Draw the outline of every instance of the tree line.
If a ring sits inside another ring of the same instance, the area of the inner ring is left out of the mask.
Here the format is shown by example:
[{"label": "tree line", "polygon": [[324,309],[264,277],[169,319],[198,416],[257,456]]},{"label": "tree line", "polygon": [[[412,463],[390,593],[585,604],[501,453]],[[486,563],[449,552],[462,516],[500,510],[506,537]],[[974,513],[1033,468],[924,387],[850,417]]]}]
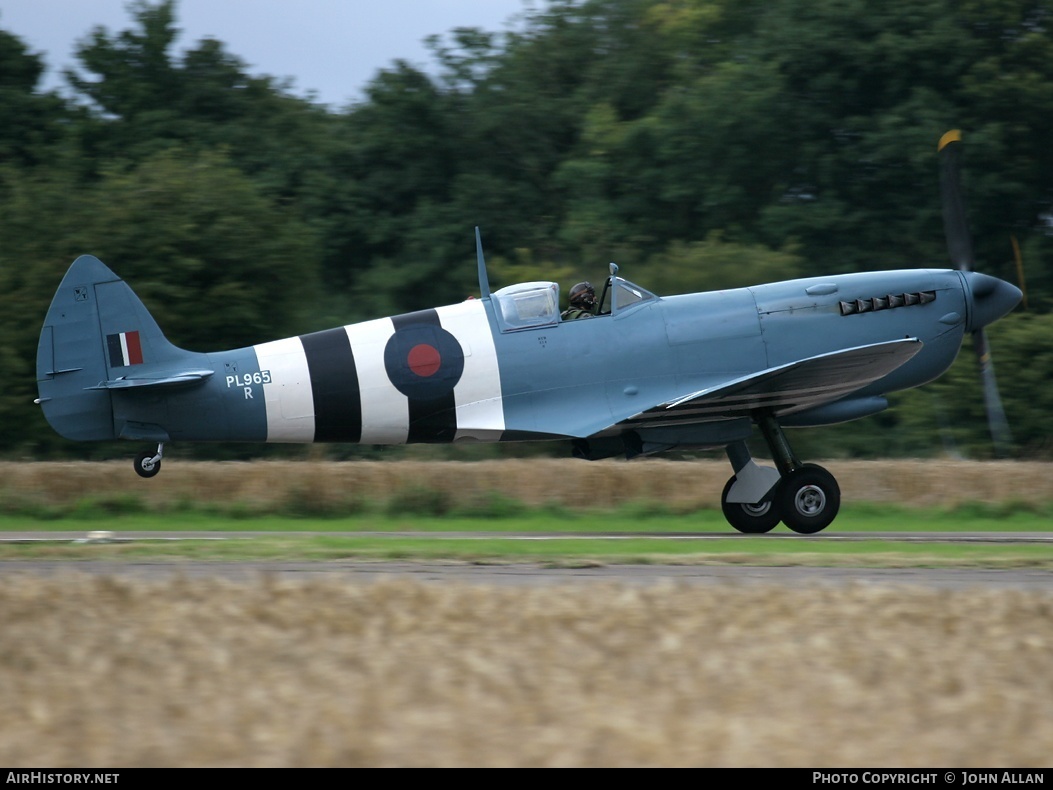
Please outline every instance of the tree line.
[{"label": "tree line", "polygon": [[[481,226],[493,286],[530,279],[602,279],[608,260],[658,294],[740,286],[776,279],[885,268],[949,266],[940,213],[936,142],[948,128],[963,129],[965,186],[978,269],[1025,285],[1028,305],[988,331],[1018,455],[1046,457],[1053,448],[1051,211],[1053,207],[1053,151],[1045,135],[1053,110],[1053,5],[1045,0],[783,0],[554,0],[524,7],[524,23],[514,31],[451,30],[428,39],[433,62],[428,72],[395,60],[369,83],[362,99],[337,110],[295,95],[280,77],[254,74],[220,41],[203,38],[178,55],[178,1],[130,2],[127,30],[86,30],[60,93],[39,88],[46,62],[0,24],[0,352],[5,376],[0,398],[0,453],[23,458],[97,453],[54,436],[35,407],[35,352],[41,321],[64,270],[78,254],[93,253],[135,286],[173,343],[198,351],[216,350],[460,300],[476,291],[473,227]],[[938,382],[894,397],[894,410],[854,423],[801,434],[801,452],[821,456],[991,454],[975,363],[967,342],[958,364]]]}]

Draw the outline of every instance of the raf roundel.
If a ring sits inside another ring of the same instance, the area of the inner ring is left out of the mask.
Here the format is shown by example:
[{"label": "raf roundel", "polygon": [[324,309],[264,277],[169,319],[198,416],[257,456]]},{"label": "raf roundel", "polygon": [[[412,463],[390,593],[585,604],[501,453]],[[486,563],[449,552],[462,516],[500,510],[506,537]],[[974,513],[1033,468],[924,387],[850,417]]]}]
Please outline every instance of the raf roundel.
[{"label": "raf roundel", "polygon": [[407,356],[407,361],[411,372],[426,379],[436,374],[441,367],[442,361],[441,354],[435,346],[425,343],[421,343],[411,348]]},{"label": "raf roundel", "polygon": [[418,400],[432,400],[443,397],[451,393],[461,377],[464,367],[464,353],[458,341],[450,332],[433,323],[412,323],[396,327],[396,331],[389,339],[385,348],[384,361],[386,372],[393,385],[406,397]]}]

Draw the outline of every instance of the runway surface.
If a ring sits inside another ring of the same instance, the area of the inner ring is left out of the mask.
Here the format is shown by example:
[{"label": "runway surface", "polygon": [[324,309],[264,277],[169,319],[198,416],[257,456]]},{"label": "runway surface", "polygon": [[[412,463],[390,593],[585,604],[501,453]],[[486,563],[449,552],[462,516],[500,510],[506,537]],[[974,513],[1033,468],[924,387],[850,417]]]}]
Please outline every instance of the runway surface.
[{"label": "runway surface", "polygon": [[991,570],[981,569],[893,569],[727,566],[621,565],[558,568],[526,563],[491,565],[449,562],[283,561],[214,562],[202,561],[0,561],[0,574],[9,579],[17,574],[54,575],[74,573],[163,580],[177,575],[190,578],[213,577],[247,581],[268,576],[300,580],[338,578],[357,583],[369,583],[400,578],[429,583],[452,583],[507,586],[531,586],[596,583],[646,585],[663,583],[735,585],[754,584],[801,587],[819,585],[872,584],[944,589],[990,588],[1053,591],[1053,571],[1026,569]]},{"label": "runway surface", "polygon": [[[817,542],[850,542],[873,541],[944,543],[994,543],[998,544],[1033,543],[1053,545],[1053,532],[868,532],[864,533],[826,532],[805,536],[786,531],[777,531],[759,535],[750,535],[734,532],[518,532],[359,531],[350,532],[320,531],[128,531],[112,532],[105,538],[95,538],[101,542],[132,542],[190,540],[229,540],[270,537],[299,537],[322,536],[351,538],[410,537],[417,539],[541,540],[584,539],[609,540],[629,539],[676,540],[713,540],[774,541],[783,540]],[[96,532],[84,531],[38,531],[28,532],[9,531],[0,533],[0,543],[71,542],[88,540]]]},{"label": "runway surface", "polygon": [[[313,561],[83,560],[33,560],[0,560],[0,573],[6,577],[23,573],[49,575],[76,573],[162,579],[175,575],[250,580],[266,576],[303,580],[326,577],[365,583],[402,578],[431,583],[459,583],[508,586],[609,583],[645,585],[663,583],[736,585],[741,584],[765,584],[790,586],[864,584],[898,585],[950,589],[977,587],[1053,591],[1053,571],[1040,569],[924,568],[767,567],[730,565],[586,564],[575,566],[571,561],[562,566],[528,562],[481,564],[458,561],[399,561],[335,560]],[[416,538],[442,538],[531,540],[649,538],[655,539],[744,540],[873,541],[963,543],[1041,543],[1053,546],[1053,533],[834,533],[804,537],[785,532],[756,536],[720,533],[648,534],[600,534],[418,533],[130,532],[108,534],[77,532],[11,532],[0,535],[0,543],[167,541],[193,539],[228,540],[281,535],[412,536]]]}]

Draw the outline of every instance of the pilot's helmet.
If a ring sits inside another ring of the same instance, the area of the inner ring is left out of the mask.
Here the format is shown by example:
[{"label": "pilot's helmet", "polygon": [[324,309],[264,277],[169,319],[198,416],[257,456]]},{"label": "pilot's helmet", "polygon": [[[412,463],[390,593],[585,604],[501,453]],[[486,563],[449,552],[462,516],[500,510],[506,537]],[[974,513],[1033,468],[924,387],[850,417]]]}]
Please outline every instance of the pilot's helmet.
[{"label": "pilot's helmet", "polygon": [[575,284],[570,290],[569,295],[569,301],[572,306],[587,309],[591,309],[595,304],[595,291],[593,287],[588,281]]}]

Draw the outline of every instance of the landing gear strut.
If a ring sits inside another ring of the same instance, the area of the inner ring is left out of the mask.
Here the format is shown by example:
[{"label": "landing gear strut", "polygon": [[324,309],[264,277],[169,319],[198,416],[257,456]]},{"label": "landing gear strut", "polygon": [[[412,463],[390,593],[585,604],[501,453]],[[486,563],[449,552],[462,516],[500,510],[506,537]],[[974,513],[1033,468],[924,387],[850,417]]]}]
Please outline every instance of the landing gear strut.
[{"label": "landing gear strut", "polygon": [[836,517],[840,504],[840,490],[835,478],[824,468],[815,464],[802,464],[794,454],[782,428],[770,412],[760,412],[755,418],[769,447],[781,475],[781,479],[774,494],[774,501],[781,514],[782,522],[793,531],[802,534],[814,534],[826,528]]},{"label": "landing gear strut", "polygon": [[163,454],[163,443],[159,443],[155,452],[149,451],[143,451],[136,456],[134,463],[134,467],[137,474],[144,478],[151,478],[159,473]]},{"label": "landing gear strut", "polygon": [[760,534],[768,532],[781,521],[780,512],[773,499],[779,479],[779,472],[768,467],[761,467],[754,463],[744,442],[735,442],[727,447],[727,453],[736,474],[726,482],[721,497],[722,510],[728,522],[738,531],[749,534]]},{"label": "landing gear strut", "polygon": [[735,473],[725,486],[721,498],[722,509],[726,519],[738,531],[750,534],[767,533],[781,521],[790,529],[800,534],[814,534],[826,528],[836,517],[840,504],[840,490],[835,478],[820,465],[801,463],[793,452],[782,428],[770,412],[759,412],[755,419],[771,451],[778,470],[757,466],[751,459],[745,442],[736,442],[726,448]]}]

